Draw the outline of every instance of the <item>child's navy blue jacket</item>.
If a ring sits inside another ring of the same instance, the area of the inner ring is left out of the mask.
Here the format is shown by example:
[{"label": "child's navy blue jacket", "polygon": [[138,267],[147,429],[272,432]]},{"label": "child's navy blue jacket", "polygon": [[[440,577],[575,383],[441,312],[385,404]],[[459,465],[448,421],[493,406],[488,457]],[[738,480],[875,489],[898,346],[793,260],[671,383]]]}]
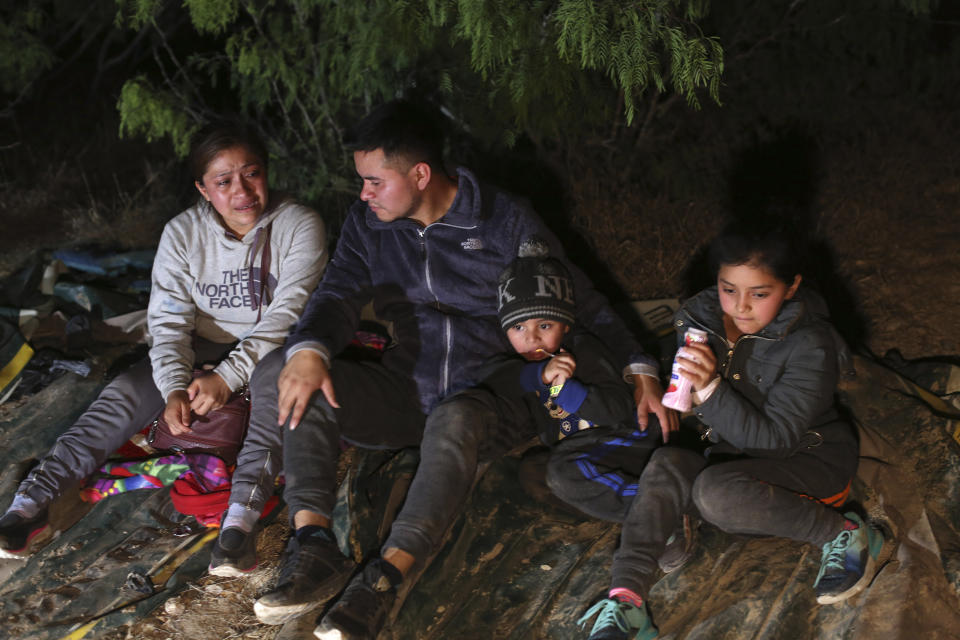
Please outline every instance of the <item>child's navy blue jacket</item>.
[{"label": "child's navy blue jacket", "polygon": [[636,419],[633,398],[629,388],[613,365],[609,351],[593,335],[575,329],[565,338],[563,348],[571,353],[577,362],[573,377],[566,381],[558,395],[551,400],[549,385],[542,382],[542,373],[549,361],[527,362],[517,354],[505,354],[494,359],[490,364],[491,374],[480,384],[502,398],[523,398],[544,444],[553,444],[565,437],[595,426],[636,428]]}]

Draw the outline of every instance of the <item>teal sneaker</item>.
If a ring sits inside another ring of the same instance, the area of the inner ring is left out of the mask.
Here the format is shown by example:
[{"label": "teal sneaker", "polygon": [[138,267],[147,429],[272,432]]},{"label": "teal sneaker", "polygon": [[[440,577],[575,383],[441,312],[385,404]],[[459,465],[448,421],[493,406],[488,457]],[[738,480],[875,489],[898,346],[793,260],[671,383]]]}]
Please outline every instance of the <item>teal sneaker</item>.
[{"label": "teal sneaker", "polygon": [[588,640],[651,640],[657,637],[658,633],[647,612],[645,603],[642,607],[637,607],[632,604],[611,598],[606,598],[596,603],[576,622],[582,629],[588,620],[596,616],[596,620]]},{"label": "teal sneaker", "polygon": [[884,542],[882,534],[862,520],[857,514],[851,512],[843,515],[848,519],[847,526],[833,541],[824,544],[820,570],[814,585],[817,601],[821,604],[833,604],[844,600],[862,591],[869,583],[876,571],[878,558],[881,552]]}]

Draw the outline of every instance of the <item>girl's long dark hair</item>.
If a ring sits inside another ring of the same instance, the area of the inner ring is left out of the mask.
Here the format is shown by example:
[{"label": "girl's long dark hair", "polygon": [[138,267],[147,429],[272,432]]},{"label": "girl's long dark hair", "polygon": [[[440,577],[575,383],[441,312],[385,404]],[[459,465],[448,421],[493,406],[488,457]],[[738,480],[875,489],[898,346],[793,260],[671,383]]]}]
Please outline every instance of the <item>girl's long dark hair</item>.
[{"label": "girl's long dark hair", "polygon": [[789,285],[793,284],[796,275],[804,273],[804,253],[801,246],[801,234],[781,223],[766,223],[755,221],[735,220],[725,226],[712,242],[708,251],[708,258],[713,274],[717,274],[721,266],[746,264],[765,267],[779,280]]}]

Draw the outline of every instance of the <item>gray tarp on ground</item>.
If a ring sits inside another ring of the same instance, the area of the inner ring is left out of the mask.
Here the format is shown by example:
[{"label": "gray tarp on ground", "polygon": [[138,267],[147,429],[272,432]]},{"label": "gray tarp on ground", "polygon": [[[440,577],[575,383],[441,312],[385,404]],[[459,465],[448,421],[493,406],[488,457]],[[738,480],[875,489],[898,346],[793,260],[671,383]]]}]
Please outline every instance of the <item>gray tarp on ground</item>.
[{"label": "gray tarp on ground", "polygon": [[[810,587],[819,565],[819,551],[784,540],[735,537],[705,526],[692,563],[658,582],[649,602],[663,638],[892,638],[960,638],[960,500],[960,451],[956,408],[960,394],[960,367],[935,363],[901,363],[911,378],[935,393],[924,400],[904,377],[875,361],[857,358],[858,377],[843,384],[847,401],[862,428],[863,456],[855,492],[869,512],[884,519],[898,534],[889,560],[866,592],[838,606],[817,607]],[[442,551],[407,598],[392,627],[381,638],[582,638],[574,622],[606,587],[617,527],[576,517],[537,502],[522,492],[516,478],[517,458],[507,458],[492,465],[482,477]],[[102,501],[68,530],[0,584],[0,627],[8,637],[61,638],[71,626],[43,628],[49,620],[72,620],[101,610],[116,598],[130,568],[148,568],[181,541],[172,537],[165,492],[157,491],[145,500],[141,491]],[[0,425],[0,486],[5,504],[27,461],[45,452],[59,432],[89,401],[100,385],[69,375],[34,397]],[[380,513],[399,501],[398,481],[410,476],[416,456],[376,453],[363,456],[338,509],[352,503],[354,527],[343,543],[355,553],[370,552],[383,530]],[[93,637],[143,615],[206,565],[206,553],[200,553],[174,580],[171,591],[111,615],[86,637]],[[78,514],[68,509],[60,518],[67,523]],[[280,637],[293,637],[295,625],[288,625]]]},{"label": "gray tarp on ground", "polygon": [[[167,584],[168,589],[152,597],[122,589],[131,571],[146,574],[159,565],[168,566],[168,555],[179,548],[194,546],[203,532],[186,537],[176,537],[171,534],[182,517],[172,509],[167,491],[136,491],[101,501],[92,507],[79,501],[76,491],[64,496],[51,506],[51,527],[55,536],[52,542],[26,561],[0,559],[0,638],[63,638],[81,622],[128,601],[136,605],[109,613],[92,628],[86,637],[96,637],[100,633],[145,616],[171,594],[205,571],[209,555],[202,553],[186,556],[180,570]],[[15,408],[5,407],[0,427],[0,494],[4,510],[32,461],[47,451],[61,431],[81,413],[104,385],[104,367],[126,348],[114,348],[98,359],[98,368],[88,380],[70,373]]]}]

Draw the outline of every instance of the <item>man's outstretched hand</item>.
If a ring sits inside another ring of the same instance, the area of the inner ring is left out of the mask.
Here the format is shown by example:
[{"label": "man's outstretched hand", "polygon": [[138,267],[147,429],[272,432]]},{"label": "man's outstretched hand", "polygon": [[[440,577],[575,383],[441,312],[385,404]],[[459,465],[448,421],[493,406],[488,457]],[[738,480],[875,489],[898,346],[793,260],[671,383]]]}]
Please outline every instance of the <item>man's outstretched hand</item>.
[{"label": "man's outstretched hand", "polygon": [[294,353],[287,362],[278,378],[278,424],[282,425],[290,418],[290,429],[295,429],[299,424],[314,393],[320,389],[331,407],[338,408],[332,381],[326,362],[320,354],[311,350],[302,350]]}]

